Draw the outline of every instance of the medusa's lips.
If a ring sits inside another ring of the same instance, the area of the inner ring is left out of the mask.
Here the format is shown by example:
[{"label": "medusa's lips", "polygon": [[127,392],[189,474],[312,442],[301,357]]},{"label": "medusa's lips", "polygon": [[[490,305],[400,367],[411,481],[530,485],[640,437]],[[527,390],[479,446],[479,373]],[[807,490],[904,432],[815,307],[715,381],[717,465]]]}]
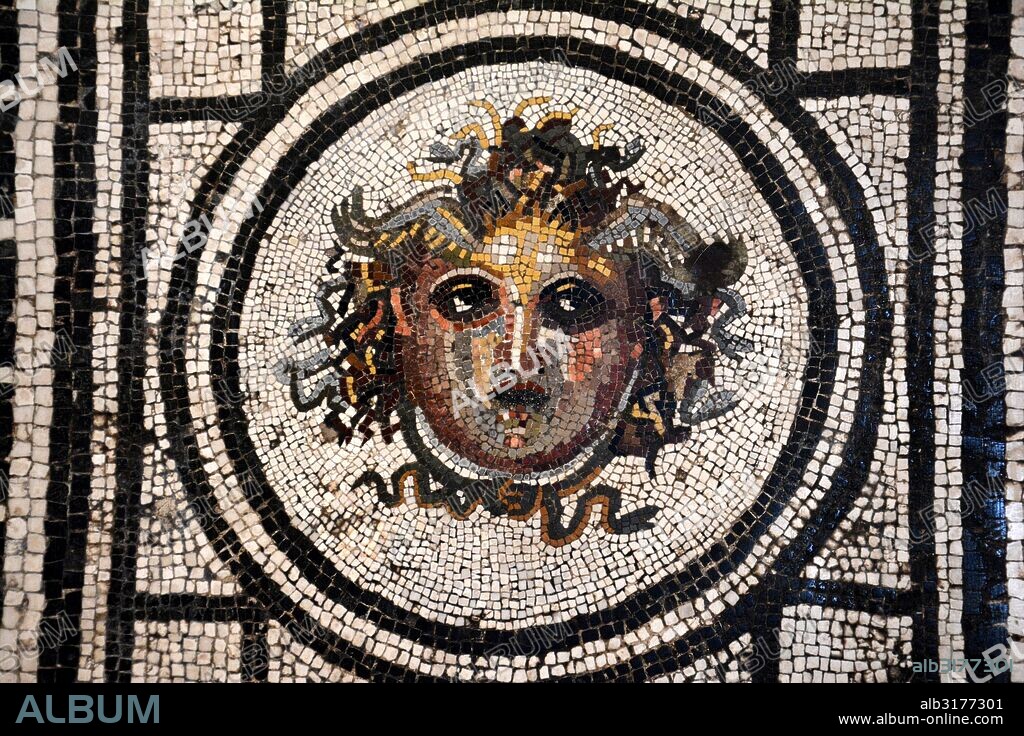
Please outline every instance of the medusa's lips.
[{"label": "medusa's lips", "polygon": [[531,381],[517,383],[496,395],[495,400],[498,404],[508,409],[524,409],[536,411],[542,408],[549,402],[550,396],[542,387]]}]

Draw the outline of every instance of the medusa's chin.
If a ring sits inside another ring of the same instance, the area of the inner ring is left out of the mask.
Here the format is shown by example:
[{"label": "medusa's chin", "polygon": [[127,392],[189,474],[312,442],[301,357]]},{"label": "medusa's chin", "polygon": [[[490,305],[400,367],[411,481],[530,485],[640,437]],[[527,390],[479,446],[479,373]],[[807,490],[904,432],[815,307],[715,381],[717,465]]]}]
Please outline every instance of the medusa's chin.
[{"label": "medusa's chin", "polygon": [[553,472],[576,466],[603,444],[604,438],[612,434],[608,429],[609,421],[600,421],[597,417],[576,427],[566,426],[563,419],[554,412],[517,405],[506,406],[496,405],[485,410],[456,418],[447,412],[439,412],[428,406],[419,406],[417,428],[425,444],[448,465],[475,474],[495,474],[519,476]]}]

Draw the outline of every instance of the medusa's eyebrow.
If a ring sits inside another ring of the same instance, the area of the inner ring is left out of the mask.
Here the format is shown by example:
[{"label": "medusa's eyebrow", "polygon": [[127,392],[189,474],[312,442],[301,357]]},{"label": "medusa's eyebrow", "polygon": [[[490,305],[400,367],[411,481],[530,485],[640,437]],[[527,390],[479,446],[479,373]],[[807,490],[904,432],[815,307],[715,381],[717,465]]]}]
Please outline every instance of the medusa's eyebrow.
[{"label": "medusa's eyebrow", "polygon": [[586,248],[587,254],[585,260],[581,257],[579,262],[586,270],[594,272],[605,278],[610,278],[614,275],[611,266],[611,262],[603,256]]}]

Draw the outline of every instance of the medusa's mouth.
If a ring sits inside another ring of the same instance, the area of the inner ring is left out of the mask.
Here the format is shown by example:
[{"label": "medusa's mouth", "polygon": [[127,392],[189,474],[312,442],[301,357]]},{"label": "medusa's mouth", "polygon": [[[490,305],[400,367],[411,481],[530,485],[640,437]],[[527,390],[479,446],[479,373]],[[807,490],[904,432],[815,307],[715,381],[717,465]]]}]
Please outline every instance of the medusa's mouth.
[{"label": "medusa's mouth", "polygon": [[523,450],[530,445],[531,441],[539,437],[546,423],[538,414],[550,405],[550,396],[540,385],[527,381],[515,384],[495,397],[495,402],[500,408],[498,415],[499,422],[502,427],[503,445],[512,450]]},{"label": "medusa's mouth", "polygon": [[526,381],[517,383],[496,395],[494,400],[497,405],[513,413],[524,412],[537,412],[549,405],[550,397],[547,391],[534,382]]}]

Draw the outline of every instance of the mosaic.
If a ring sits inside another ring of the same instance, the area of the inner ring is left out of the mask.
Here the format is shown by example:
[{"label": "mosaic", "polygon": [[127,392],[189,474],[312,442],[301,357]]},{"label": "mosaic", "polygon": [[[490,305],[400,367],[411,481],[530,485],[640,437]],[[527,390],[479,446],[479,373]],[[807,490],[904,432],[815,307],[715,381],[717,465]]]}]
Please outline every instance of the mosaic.
[{"label": "mosaic", "polygon": [[[907,682],[1024,681],[1024,464],[1022,136],[1024,4],[975,0],[742,0],[702,3],[505,1],[121,0],[100,3],[0,2],[0,278],[1,682],[542,681]],[[941,662],[984,661],[983,668],[931,667]]]},{"label": "mosaic", "polygon": [[[548,112],[530,129],[522,116],[530,105],[551,101],[543,96],[522,101],[504,122],[492,104],[473,101],[492,115],[494,141],[475,123],[453,135],[470,143],[453,150],[435,142],[430,160],[461,166],[422,173],[409,163],[413,181],[447,180],[455,185],[421,192],[377,222],[366,221],[359,187],[331,217],[342,252],[327,268],[345,274],[317,291],[321,316],[295,325],[295,338],[319,337],[317,355],[285,365],[296,406],[304,410],[321,403],[331,407],[327,429],[347,445],[356,429],[370,437],[375,424],[390,441],[397,413],[405,443],[422,461],[399,467],[389,486],[376,470],[367,471],[355,485],[374,485],[385,504],[399,505],[410,480],[420,506],[443,505],[454,518],[467,519],[480,504],[493,514],[521,520],[542,513],[544,541],[557,545],[577,538],[588,523],[587,507],[603,503],[602,524],[613,535],[640,530],[657,507],[640,509],[620,518],[621,491],[594,482],[613,456],[640,456],[652,478],[660,448],[684,441],[690,425],[722,415],[735,403],[730,392],[713,393],[712,353],[719,349],[735,357],[753,344],[725,331],[722,325],[746,313],[742,298],[729,288],[745,269],[746,249],[741,240],[707,242],[670,207],[646,197],[626,177],[613,182],[610,175],[639,161],[644,146],[635,138],[624,153],[600,142],[609,122],[592,129],[593,146],[585,147],[571,132],[572,112]],[[560,498],[590,487],[565,528]],[[710,329],[710,316],[732,309]],[[331,297],[343,291],[342,304],[335,308]]]}]

